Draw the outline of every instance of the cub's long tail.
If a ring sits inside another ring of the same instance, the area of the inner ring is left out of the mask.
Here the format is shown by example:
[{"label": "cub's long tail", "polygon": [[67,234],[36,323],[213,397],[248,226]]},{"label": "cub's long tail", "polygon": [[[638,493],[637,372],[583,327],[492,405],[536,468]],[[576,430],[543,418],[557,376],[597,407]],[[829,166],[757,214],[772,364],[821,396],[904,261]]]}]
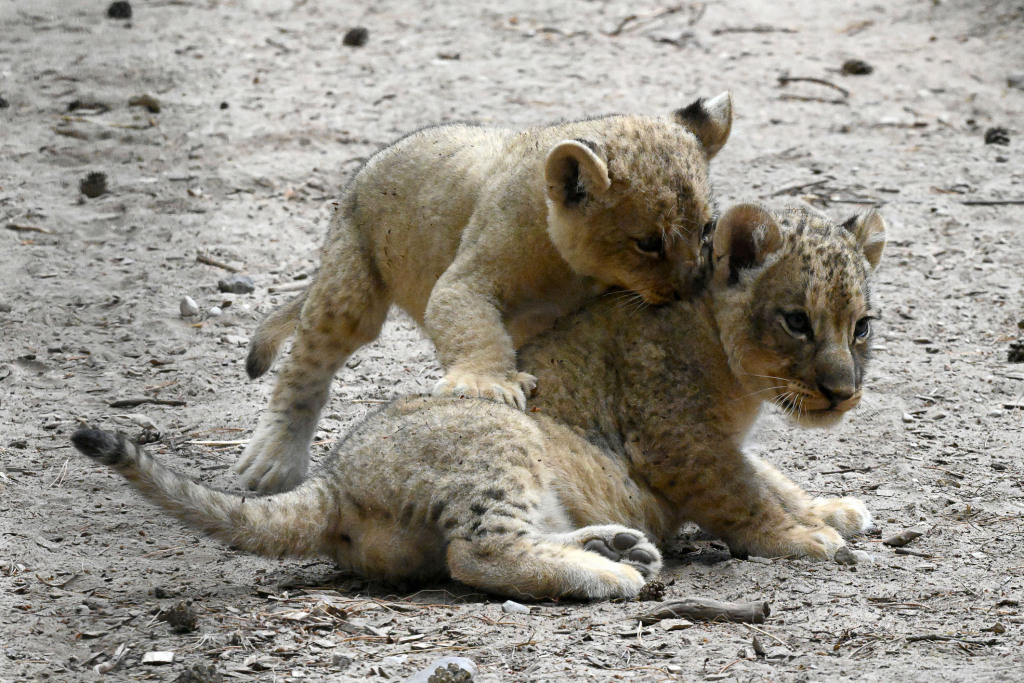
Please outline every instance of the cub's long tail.
[{"label": "cub's long tail", "polygon": [[83,428],[72,436],[72,442],[81,453],[117,471],[148,499],[190,526],[240,549],[271,557],[331,555],[327,536],[338,526],[340,512],[332,496],[318,479],[308,480],[292,491],[264,497],[243,496],[211,489],[163,466],[142,448],[123,435]]},{"label": "cub's long tail", "polygon": [[246,362],[246,371],[251,379],[256,379],[266,373],[272,365],[283,343],[293,332],[297,324],[309,290],[303,292],[287,303],[276,308],[261,321],[252,337]]}]

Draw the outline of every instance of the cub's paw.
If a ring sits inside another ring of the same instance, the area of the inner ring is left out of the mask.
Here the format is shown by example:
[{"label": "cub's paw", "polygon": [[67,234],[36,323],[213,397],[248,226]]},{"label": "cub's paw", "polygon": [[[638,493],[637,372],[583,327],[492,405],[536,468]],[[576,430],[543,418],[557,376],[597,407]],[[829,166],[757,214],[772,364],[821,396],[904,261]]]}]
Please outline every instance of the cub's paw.
[{"label": "cub's paw", "polygon": [[816,559],[831,559],[839,548],[844,546],[845,542],[838,532],[831,526],[805,527],[801,526],[792,529],[783,545],[783,554],[789,555],[804,556]]},{"label": "cub's paw", "polygon": [[308,458],[305,447],[298,448],[295,444],[275,438],[271,435],[262,438],[259,429],[233,468],[240,477],[245,488],[263,493],[276,493],[291,490],[300,484],[306,477],[308,466]]},{"label": "cub's paw", "polygon": [[633,567],[646,579],[651,579],[659,574],[662,564],[661,552],[641,532],[619,525],[603,525],[585,527],[567,535],[569,542],[585,550],[599,554],[610,560]]},{"label": "cub's paw", "polygon": [[[519,373],[512,378],[497,375],[479,374],[453,369],[442,378],[435,387],[433,393],[439,396],[453,396],[471,398],[485,398],[495,400],[525,411],[527,394],[533,391],[536,385],[536,379],[524,373]],[[524,377],[532,381],[525,380]]]},{"label": "cub's paw", "polygon": [[825,524],[835,529],[844,537],[848,537],[865,532],[872,527],[872,517],[864,502],[858,499],[850,497],[843,498],[815,498],[810,507],[811,511],[823,520]]}]

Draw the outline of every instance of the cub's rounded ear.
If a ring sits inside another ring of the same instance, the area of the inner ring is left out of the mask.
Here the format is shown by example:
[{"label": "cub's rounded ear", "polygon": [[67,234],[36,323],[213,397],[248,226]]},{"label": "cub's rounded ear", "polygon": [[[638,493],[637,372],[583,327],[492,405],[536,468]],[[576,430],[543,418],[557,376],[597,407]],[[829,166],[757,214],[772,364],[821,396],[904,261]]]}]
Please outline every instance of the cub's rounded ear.
[{"label": "cub's rounded ear", "polygon": [[599,145],[589,140],[564,140],[555,145],[548,154],[545,166],[545,174],[547,193],[552,201],[570,207],[578,206],[588,197],[601,197],[610,187],[611,183],[606,162]]},{"label": "cub's rounded ear", "polygon": [[842,226],[850,231],[854,236],[872,270],[876,269],[881,258],[886,242],[886,236],[887,226],[880,214],[872,209],[851,217]]},{"label": "cub's rounded ear", "polygon": [[676,122],[690,130],[702,145],[709,160],[714,157],[725,144],[730,134],[733,115],[731,92],[726,91],[711,99],[700,98],[689,105],[674,112],[673,116]]},{"label": "cub's rounded ear", "polygon": [[763,206],[755,204],[741,204],[730,207],[718,219],[713,238],[714,270],[716,282],[725,279],[730,286],[738,281],[740,271],[754,267],[763,263],[766,257],[780,248],[783,242],[781,231],[773,214]]}]

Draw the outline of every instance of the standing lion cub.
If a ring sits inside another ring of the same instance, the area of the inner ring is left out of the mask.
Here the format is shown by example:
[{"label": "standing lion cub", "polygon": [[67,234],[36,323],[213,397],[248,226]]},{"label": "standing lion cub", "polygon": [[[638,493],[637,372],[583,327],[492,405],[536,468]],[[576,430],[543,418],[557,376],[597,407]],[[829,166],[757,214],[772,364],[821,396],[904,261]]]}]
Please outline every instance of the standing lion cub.
[{"label": "standing lion cub", "polygon": [[268,315],[253,335],[246,367],[252,379],[268,371],[284,339],[295,331],[293,350],[282,368],[269,405],[236,469],[251,487],[265,492],[291,489],[306,476],[306,453],[334,374],[356,349],[377,337],[392,303],[402,308],[426,330],[447,373],[434,390],[438,394],[492,398],[523,409],[536,379],[517,370],[515,349],[559,318],[610,286],[621,287],[656,305],[687,293],[697,270],[700,240],[713,211],[707,163],[727,141],[733,116],[729,92],[708,100],[701,99],[664,117],[613,116],[520,131],[465,125],[445,125],[416,132],[373,156],[349,184],[331,221],[317,274],[306,292]]}]

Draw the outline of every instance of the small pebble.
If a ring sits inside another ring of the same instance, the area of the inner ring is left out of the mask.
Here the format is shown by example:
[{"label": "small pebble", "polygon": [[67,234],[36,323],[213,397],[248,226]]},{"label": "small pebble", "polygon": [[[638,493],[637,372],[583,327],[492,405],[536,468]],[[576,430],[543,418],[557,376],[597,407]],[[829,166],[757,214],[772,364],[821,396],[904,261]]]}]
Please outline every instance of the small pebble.
[{"label": "small pebble", "polygon": [[347,31],[343,39],[343,45],[353,47],[362,47],[368,42],[369,32],[367,28],[359,26],[360,27],[355,27]]},{"label": "small pebble", "polygon": [[107,10],[107,17],[114,19],[132,19],[132,8],[130,3],[125,0],[118,0],[110,4]]},{"label": "small pebble", "polygon": [[1007,85],[1012,88],[1024,90],[1024,72],[1019,74],[1015,74],[1008,76],[1007,81]]},{"label": "small pebble", "polygon": [[178,633],[189,633],[195,631],[198,627],[198,618],[195,610],[189,601],[182,600],[169,609],[164,615],[164,619],[173,630]]},{"label": "small pebble", "polygon": [[850,75],[867,75],[873,72],[873,67],[865,61],[856,59],[845,60],[842,66],[843,73]]},{"label": "small pebble", "polygon": [[0,109],[8,108],[10,106],[8,100],[1,96],[0,97]]},{"label": "small pebble", "polygon": [[853,560],[852,564],[860,564],[870,566],[876,564],[873,556],[867,552],[862,550],[850,550],[850,556]]},{"label": "small pebble", "polygon": [[511,600],[509,600],[502,604],[502,611],[507,613],[516,614],[530,614],[530,609],[526,606]]},{"label": "small pebble", "polygon": [[220,307],[214,306],[208,310],[209,315],[215,317],[222,315],[222,311]]},{"label": "small pebble", "polygon": [[1007,360],[1011,363],[1020,363],[1024,362],[1024,338],[1010,343],[1009,347]]},{"label": "small pebble", "polygon": [[993,127],[986,130],[984,137],[985,144],[993,144],[1006,146],[1010,144],[1009,130],[1001,127]]},{"label": "small pebble", "polygon": [[80,181],[79,186],[81,193],[90,198],[96,198],[108,192],[107,179],[106,173],[98,172],[92,172]]},{"label": "small pebble", "polygon": [[255,284],[251,277],[244,275],[232,275],[231,277],[222,279],[218,281],[218,287],[221,292],[239,294],[252,293],[255,289]]},{"label": "small pebble", "polygon": [[439,682],[443,683],[463,681],[472,681],[478,672],[478,666],[471,660],[464,657],[454,657],[448,656],[435,661],[406,678],[404,683],[418,683]]},{"label": "small pebble", "polygon": [[161,104],[157,98],[149,94],[142,94],[129,99],[129,106],[139,106],[144,107],[151,113],[160,113],[161,109]]},{"label": "small pebble", "polygon": [[194,664],[183,671],[174,679],[174,683],[223,683],[224,679],[218,670],[212,665]]},{"label": "small pebble", "polygon": [[181,317],[189,317],[197,315],[199,312],[199,305],[189,296],[185,296],[180,300],[179,308]]}]

